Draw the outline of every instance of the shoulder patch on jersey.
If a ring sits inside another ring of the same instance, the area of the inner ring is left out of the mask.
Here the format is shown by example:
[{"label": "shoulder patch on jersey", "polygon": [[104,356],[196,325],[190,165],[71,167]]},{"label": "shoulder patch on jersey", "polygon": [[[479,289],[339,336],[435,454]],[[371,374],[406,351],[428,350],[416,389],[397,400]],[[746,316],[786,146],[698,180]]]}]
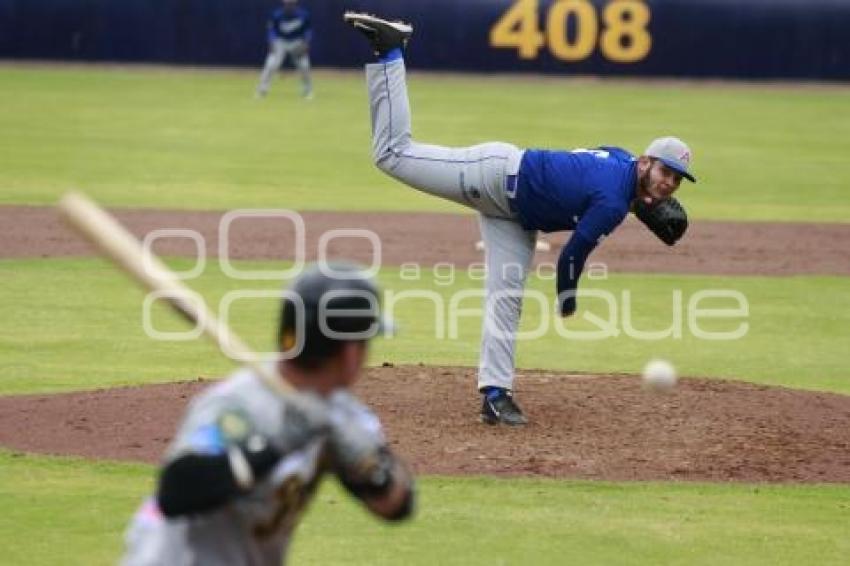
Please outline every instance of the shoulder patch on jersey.
[{"label": "shoulder patch on jersey", "polygon": [[240,411],[233,410],[223,414],[218,418],[217,425],[225,440],[231,443],[237,443],[246,439],[253,431],[253,427],[246,414]]},{"label": "shoulder patch on jersey", "polygon": [[230,410],[219,416],[214,423],[201,426],[192,433],[189,438],[189,446],[193,451],[201,454],[218,455],[225,453],[228,446],[242,442],[252,434],[254,428],[245,413],[238,410]]}]

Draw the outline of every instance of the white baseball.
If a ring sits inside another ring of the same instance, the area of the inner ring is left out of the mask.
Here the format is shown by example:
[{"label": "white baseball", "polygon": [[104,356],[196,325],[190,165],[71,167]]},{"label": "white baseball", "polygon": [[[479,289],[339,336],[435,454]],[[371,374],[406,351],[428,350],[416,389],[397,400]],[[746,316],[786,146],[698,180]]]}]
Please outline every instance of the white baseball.
[{"label": "white baseball", "polygon": [[644,368],[642,373],[644,386],[649,389],[663,391],[672,389],[676,384],[677,378],[675,369],[671,363],[665,360],[659,359],[653,359],[648,362]]}]

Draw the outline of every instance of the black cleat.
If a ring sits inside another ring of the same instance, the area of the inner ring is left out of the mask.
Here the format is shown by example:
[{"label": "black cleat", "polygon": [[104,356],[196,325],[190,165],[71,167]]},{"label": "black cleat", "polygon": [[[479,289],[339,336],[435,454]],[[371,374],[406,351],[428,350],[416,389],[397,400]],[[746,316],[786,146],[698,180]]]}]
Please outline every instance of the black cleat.
[{"label": "black cleat", "polygon": [[394,49],[405,49],[413,31],[412,26],[399,21],[393,22],[363,13],[351,12],[345,12],[344,20],[365,35],[369,40],[377,56],[383,56]]},{"label": "black cleat", "polygon": [[481,422],[492,425],[495,425],[500,423],[511,426],[518,426],[527,424],[527,420],[519,407],[514,401],[511,392],[504,390],[495,399],[491,400],[485,395],[483,401],[481,412]]}]

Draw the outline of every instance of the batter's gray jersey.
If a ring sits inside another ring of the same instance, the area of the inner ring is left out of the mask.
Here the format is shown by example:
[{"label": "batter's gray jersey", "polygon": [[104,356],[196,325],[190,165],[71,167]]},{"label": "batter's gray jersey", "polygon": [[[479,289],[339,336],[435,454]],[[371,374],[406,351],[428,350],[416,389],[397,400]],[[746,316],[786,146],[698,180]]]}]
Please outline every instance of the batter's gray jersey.
[{"label": "batter's gray jersey", "polygon": [[[332,470],[326,448],[326,434],[304,431],[303,420],[290,418],[293,414],[283,399],[269,389],[252,371],[245,369],[209,389],[193,400],[173,442],[166,455],[166,463],[184,454],[218,454],[225,450],[229,439],[238,437],[250,429],[263,434],[285,455],[269,475],[249,492],[216,511],[185,518],[167,519],[160,512],[154,498],[147,500],[136,513],[126,534],[127,549],[123,562],[125,566],[171,565],[236,566],[277,566],[283,563],[291,534],[303,511],[313,496],[324,473]],[[338,391],[329,400],[330,418],[350,423],[356,419],[364,428],[383,438],[382,428],[376,416],[347,391]]]}]

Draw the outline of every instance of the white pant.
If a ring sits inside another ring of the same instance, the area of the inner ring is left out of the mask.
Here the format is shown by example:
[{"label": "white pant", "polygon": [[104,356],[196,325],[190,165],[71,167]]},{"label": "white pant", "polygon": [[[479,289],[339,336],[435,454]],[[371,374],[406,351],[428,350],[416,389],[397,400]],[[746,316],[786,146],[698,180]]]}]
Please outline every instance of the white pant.
[{"label": "white pant", "polygon": [[479,211],[481,232],[485,247],[485,261],[487,269],[485,310],[478,376],[478,387],[495,386],[512,389],[514,376],[516,334],[520,320],[523,289],[534,252],[537,233],[522,228],[511,211],[507,194],[509,176],[516,176],[524,152],[514,146],[504,143],[487,143],[465,148],[452,148],[418,143],[411,138],[411,122],[404,62],[399,60],[385,64],[373,64],[366,67],[372,122],[374,161],[382,171],[404,183],[421,191],[465,205]]},{"label": "white pant", "polygon": [[291,57],[294,65],[300,74],[302,85],[302,94],[306,96],[312,92],[312,82],[310,72],[310,63],[308,47],[304,40],[287,41],[280,39],[276,39],[271,42],[269,52],[265,61],[258,88],[259,93],[264,94],[268,92],[274,74],[282,65],[287,55]]}]

